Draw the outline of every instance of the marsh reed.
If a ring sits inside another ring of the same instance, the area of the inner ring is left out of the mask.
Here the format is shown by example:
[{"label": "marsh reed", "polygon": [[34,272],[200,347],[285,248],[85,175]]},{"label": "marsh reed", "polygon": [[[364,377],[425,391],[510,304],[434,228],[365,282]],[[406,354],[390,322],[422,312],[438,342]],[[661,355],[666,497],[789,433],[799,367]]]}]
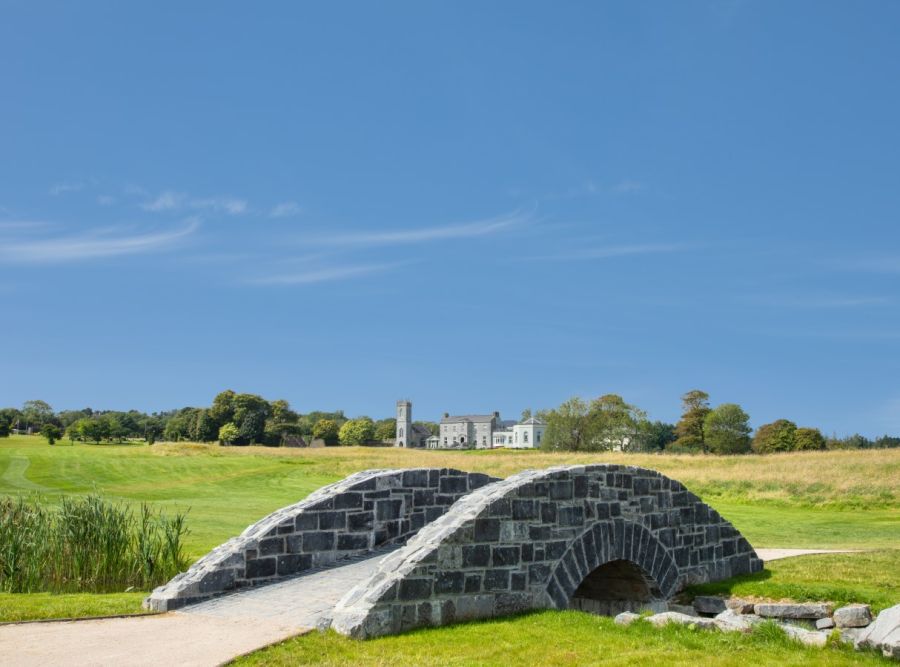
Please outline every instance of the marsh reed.
[{"label": "marsh reed", "polygon": [[147,590],[167,580],[188,566],[183,550],[183,539],[187,532],[184,513],[169,517],[142,504],[136,513],[126,505],[112,503],[94,494],[83,497],[62,497],[56,507],[44,505],[38,497],[0,498],[0,591],[14,593],[43,592],[116,592],[131,588]]}]

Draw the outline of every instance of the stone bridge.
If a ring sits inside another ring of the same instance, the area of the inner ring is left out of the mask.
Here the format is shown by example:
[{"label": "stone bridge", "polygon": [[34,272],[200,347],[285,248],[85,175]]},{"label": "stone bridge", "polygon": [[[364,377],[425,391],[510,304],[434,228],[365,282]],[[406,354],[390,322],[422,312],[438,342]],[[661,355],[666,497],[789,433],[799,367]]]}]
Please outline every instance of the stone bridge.
[{"label": "stone bridge", "polygon": [[343,596],[326,615],[337,632],[359,638],[377,637],[418,627],[500,616],[532,609],[576,609],[605,614],[660,605],[687,584],[720,580],[762,569],[762,561],[733,526],[678,482],[651,470],[621,465],[586,465],[523,472],[503,480],[449,469],[426,469],[361,472],[313,494],[301,503],[279,510],[204,557],[188,571],[152,593],[144,605],[157,610],[173,609],[240,588],[279,581],[308,570],[341,563],[341,559],[391,549],[386,555],[342,578]]}]

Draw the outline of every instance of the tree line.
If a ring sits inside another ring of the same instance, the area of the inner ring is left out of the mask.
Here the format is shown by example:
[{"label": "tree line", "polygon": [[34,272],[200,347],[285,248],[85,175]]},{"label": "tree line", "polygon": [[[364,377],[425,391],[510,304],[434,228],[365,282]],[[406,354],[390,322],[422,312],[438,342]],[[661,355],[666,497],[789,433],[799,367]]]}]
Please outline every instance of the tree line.
[{"label": "tree line", "polygon": [[900,447],[900,437],[885,436],[872,440],[858,434],[843,438],[824,436],[818,428],[802,427],[787,419],[780,419],[760,426],[754,431],[750,425],[750,417],[739,404],[724,403],[711,408],[708,392],[693,389],[682,396],[682,416],[676,424],[648,420],[645,412],[613,393],[588,401],[577,397],[570,399],[555,409],[538,412],[537,416],[548,424],[540,447],[553,451],[622,451],[729,454],[760,453],[834,449],[863,449]]},{"label": "tree line", "polygon": [[[42,433],[52,445],[58,439],[94,443],[142,440],[152,444],[158,441],[218,442],[224,445],[253,445],[284,446],[319,439],[329,446],[385,443],[395,438],[396,422],[394,418],[375,420],[367,416],[347,418],[342,410],[297,413],[286,400],[267,400],[258,395],[227,390],[217,394],[209,407],[190,407],[149,414],[136,411],[100,411],[89,408],[56,412],[42,400],[26,401],[22,408],[0,408],[0,438],[12,433]],[[712,407],[707,392],[693,389],[682,396],[682,416],[676,424],[650,420],[644,411],[612,393],[588,401],[574,396],[555,409],[535,412],[547,425],[540,447],[553,451],[620,451],[733,454],[832,449],[859,449],[900,447],[900,437],[884,436],[872,440],[856,433],[848,437],[824,436],[817,427],[801,427],[785,418],[751,429],[749,416],[740,405],[728,402]],[[438,436],[439,426],[433,422],[416,422]],[[531,410],[525,410],[522,419],[532,416]]]},{"label": "tree line", "polygon": [[[258,395],[227,390],[217,394],[209,407],[190,407],[149,414],[136,411],[100,411],[89,408],[56,412],[43,400],[26,401],[21,408],[0,408],[0,438],[14,433],[42,433],[51,444],[65,437],[73,442],[106,443],[143,440],[151,444],[160,441],[218,442],[224,445],[254,445],[283,446],[320,438],[327,445],[363,445],[389,441],[395,437],[396,421],[393,417],[375,421],[366,415],[349,420],[342,411],[313,411],[303,414],[293,410],[286,399],[267,400]],[[437,424],[418,421],[436,434]]]}]

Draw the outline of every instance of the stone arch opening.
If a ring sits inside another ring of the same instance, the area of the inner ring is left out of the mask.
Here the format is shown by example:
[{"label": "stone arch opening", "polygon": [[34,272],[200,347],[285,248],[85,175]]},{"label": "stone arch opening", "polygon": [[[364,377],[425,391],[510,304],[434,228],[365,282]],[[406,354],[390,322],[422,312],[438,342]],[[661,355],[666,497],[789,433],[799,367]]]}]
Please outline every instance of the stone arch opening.
[{"label": "stone arch opening", "polygon": [[662,597],[658,587],[651,577],[646,574],[642,568],[629,560],[619,559],[604,563],[589,573],[581,582],[572,595],[570,608],[601,615],[615,615],[624,611],[638,611],[645,608],[652,608],[660,602]]}]

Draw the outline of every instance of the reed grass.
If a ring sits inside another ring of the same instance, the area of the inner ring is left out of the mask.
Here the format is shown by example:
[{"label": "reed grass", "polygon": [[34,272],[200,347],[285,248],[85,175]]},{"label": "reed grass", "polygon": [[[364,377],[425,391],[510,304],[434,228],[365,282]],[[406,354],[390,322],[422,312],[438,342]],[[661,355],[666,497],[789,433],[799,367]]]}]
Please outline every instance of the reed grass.
[{"label": "reed grass", "polygon": [[129,589],[146,590],[165,582],[188,566],[182,543],[187,531],[184,514],[175,514],[172,518],[142,502],[136,514],[129,506],[108,501],[95,494],[80,497],[62,496],[56,506],[50,506],[38,496],[0,497],[0,592],[13,593],[48,592],[118,592]]}]

